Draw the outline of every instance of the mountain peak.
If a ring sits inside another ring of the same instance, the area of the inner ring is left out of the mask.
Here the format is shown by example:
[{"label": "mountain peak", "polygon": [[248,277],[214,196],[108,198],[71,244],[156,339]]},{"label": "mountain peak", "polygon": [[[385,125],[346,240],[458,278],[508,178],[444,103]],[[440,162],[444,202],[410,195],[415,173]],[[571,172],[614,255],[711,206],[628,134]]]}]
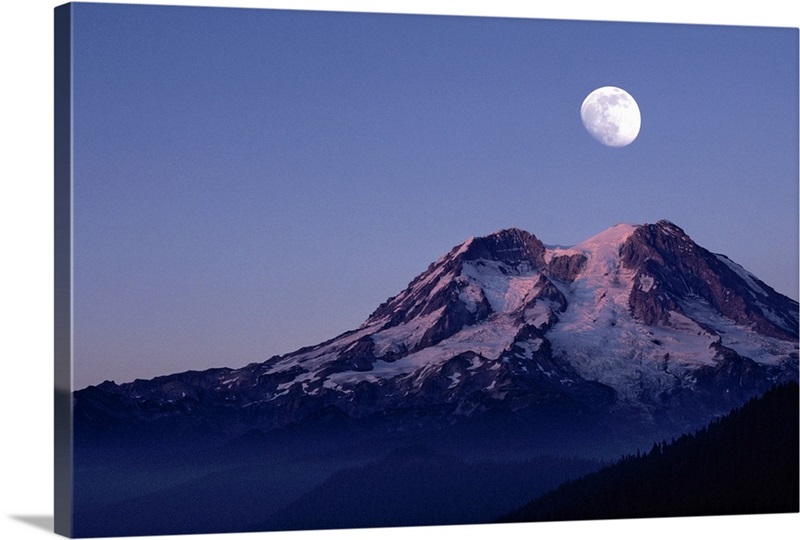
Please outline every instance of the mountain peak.
[{"label": "mountain peak", "polygon": [[619,223],[593,236],[581,243],[574,246],[572,249],[581,252],[593,252],[602,246],[608,246],[614,249],[618,249],[621,244],[632,234],[642,226],[626,223]]},{"label": "mountain peak", "polygon": [[307,422],[314,429],[318,420],[331,414],[346,422],[384,422],[387,430],[425,429],[498,414],[520,419],[549,418],[548,422],[591,414],[664,430],[683,427],[717,414],[778,381],[797,379],[798,303],[780,295],[731,260],[696,245],[678,226],[663,220],[651,225],[618,224],[571,248],[545,247],[536,236],[515,227],[459,243],[410,282],[407,288],[378,307],[362,326],[325,342],[237,370],[214,369],[119,385],[109,383],[77,393],[75,417],[88,426],[129,426],[133,434],[138,427],[180,425],[185,432],[206,436],[207,417],[221,427],[220,437],[243,434],[254,428],[267,432]]},{"label": "mountain peak", "polygon": [[525,230],[515,227],[510,227],[508,228],[500,229],[494,232],[479,238],[489,238],[493,237],[504,238],[527,238],[533,236],[532,234]]},{"label": "mountain peak", "polygon": [[668,220],[664,219],[658,221],[655,225],[665,231],[672,232],[676,232],[681,234],[685,234],[683,230],[675,224]]},{"label": "mountain peak", "polygon": [[524,264],[528,264],[533,268],[541,268],[545,266],[544,256],[546,251],[544,244],[531,233],[517,228],[510,228],[500,230],[486,236],[472,238],[463,252],[464,260],[486,259],[508,264],[515,267]]},{"label": "mountain peak", "polygon": [[646,234],[652,237],[658,237],[664,239],[671,239],[672,242],[683,243],[689,243],[694,244],[690,237],[686,234],[684,230],[672,222],[665,220],[660,220],[654,224],[646,224],[639,227],[641,230],[641,234]]},{"label": "mountain peak", "polygon": [[692,303],[698,299],[729,320],[753,329],[761,334],[786,339],[797,339],[797,303],[779,294],[738,265],[723,256],[716,255],[695,243],[679,226],[662,219],[654,225],[641,225],[631,234],[621,247],[619,253],[623,267],[636,273],[630,299],[630,306],[635,317],[649,324],[667,322],[670,312],[684,313],[681,304]]}]

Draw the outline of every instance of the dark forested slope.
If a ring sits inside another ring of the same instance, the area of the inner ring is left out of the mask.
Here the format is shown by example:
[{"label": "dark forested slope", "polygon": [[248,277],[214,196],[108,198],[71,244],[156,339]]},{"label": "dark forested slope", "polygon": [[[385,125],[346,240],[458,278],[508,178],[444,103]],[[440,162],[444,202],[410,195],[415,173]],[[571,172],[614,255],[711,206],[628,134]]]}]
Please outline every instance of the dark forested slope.
[{"label": "dark forested slope", "polygon": [[597,519],[798,512],[798,384],[793,382],[775,388],[693,434],[683,436],[669,444],[662,442],[643,455],[627,456],[614,465],[565,484],[501,519],[501,521],[527,521]]}]

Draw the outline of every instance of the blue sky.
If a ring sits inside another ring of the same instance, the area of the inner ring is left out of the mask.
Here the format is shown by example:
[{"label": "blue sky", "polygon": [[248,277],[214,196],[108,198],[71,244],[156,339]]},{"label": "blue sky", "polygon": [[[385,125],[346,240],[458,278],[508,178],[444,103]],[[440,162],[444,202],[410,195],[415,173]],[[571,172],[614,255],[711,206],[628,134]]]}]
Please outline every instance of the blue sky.
[{"label": "blue sky", "polygon": [[[74,22],[75,385],[81,387],[110,379],[120,382],[188,369],[242,365],[327,339],[359,325],[374,309],[455,244],[509,226],[521,227],[550,244],[575,244],[619,222],[651,223],[665,217],[679,225],[701,245],[731,257],[781,292],[797,299],[798,187],[797,30],[784,29],[391,15],[77,4]],[[580,121],[579,108],[587,93],[605,84],[623,87],[639,102],[643,124],[637,141],[623,149],[603,147],[587,134]]]}]

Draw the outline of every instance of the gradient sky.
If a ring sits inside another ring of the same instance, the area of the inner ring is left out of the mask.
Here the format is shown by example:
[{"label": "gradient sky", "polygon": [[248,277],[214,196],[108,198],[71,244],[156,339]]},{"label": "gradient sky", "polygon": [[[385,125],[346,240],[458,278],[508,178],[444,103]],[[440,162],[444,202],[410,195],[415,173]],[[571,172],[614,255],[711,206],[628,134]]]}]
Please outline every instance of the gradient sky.
[{"label": "gradient sky", "polygon": [[[575,244],[619,222],[648,223],[669,218],[710,251],[724,253],[782,293],[798,298],[798,34],[796,29],[727,27],[149,6],[78,4],[74,6],[74,377],[76,389],[108,379],[122,382],[190,369],[240,366],[325,340],[361,324],[379,304],[400,291],[431,262],[465,239],[513,226],[528,230],[547,244]],[[636,141],[626,148],[604,148],[583,129],[579,113],[582,100],[596,87],[619,85],[633,95],[642,110],[642,129]]]}]

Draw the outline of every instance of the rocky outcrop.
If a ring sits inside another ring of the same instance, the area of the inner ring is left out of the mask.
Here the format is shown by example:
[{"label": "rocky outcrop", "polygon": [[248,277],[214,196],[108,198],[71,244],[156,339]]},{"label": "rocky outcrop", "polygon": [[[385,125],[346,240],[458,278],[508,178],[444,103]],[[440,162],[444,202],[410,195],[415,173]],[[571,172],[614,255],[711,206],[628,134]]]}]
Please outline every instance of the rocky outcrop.
[{"label": "rocky outcrop", "polygon": [[521,266],[526,266],[530,269],[541,269],[546,267],[545,258],[546,247],[534,235],[522,230],[513,228],[500,231],[489,236],[472,239],[463,255],[464,260],[474,260],[483,259],[496,261],[517,268]]},{"label": "rocky outcrop", "polygon": [[646,324],[663,323],[666,311],[678,309],[677,305],[682,298],[699,297],[707,302],[724,316],[740,324],[752,327],[764,335],[788,339],[797,338],[797,303],[777,293],[766,285],[747,275],[743,269],[737,271],[733,263],[727,263],[719,257],[694,243],[682,229],[667,221],[660,221],[654,225],[640,225],[619,250],[623,267],[637,271],[636,282],[630,298],[631,312]]},{"label": "rocky outcrop", "polygon": [[664,287],[663,280],[659,274],[659,269],[652,260],[647,260],[634,278],[633,284],[628,301],[631,313],[635,318],[649,325],[662,324],[669,324],[669,311],[682,312],[681,308],[674,298],[668,287]]},{"label": "rocky outcrop", "polygon": [[568,304],[567,298],[561,290],[549,279],[543,274],[540,276],[534,289],[538,290],[532,299],[536,301],[545,300],[549,301],[556,311],[562,312],[566,311]]},{"label": "rocky outcrop", "polygon": [[475,324],[486,319],[493,312],[484,295],[473,305],[468,305],[460,298],[461,288],[455,281],[446,287],[447,291],[441,294],[440,298],[448,297],[448,301],[441,306],[442,312],[425,333],[420,341],[414,349],[415,350],[434,345],[453,335],[467,326]]},{"label": "rocky outcrop", "polygon": [[580,273],[585,267],[588,258],[581,254],[571,254],[569,255],[558,255],[553,257],[548,265],[548,270],[551,276],[562,281],[572,282]]}]

